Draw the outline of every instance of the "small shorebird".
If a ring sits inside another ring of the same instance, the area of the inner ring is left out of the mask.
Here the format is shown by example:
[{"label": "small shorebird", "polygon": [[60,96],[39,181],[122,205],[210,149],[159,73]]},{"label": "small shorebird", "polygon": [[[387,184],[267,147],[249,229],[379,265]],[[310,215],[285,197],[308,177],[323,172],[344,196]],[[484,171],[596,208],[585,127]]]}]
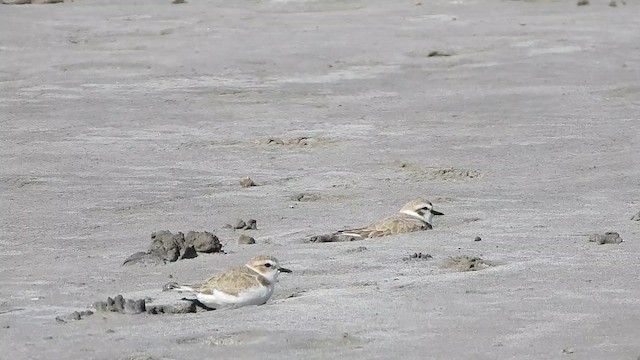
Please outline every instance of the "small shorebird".
[{"label": "small shorebird", "polygon": [[427,230],[432,229],[432,220],[435,215],[445,215],[433,209],[432,202],[418,198],[411,201],[402,207],[397,214],[391,216],[375,222],[365,227],[357,229],[337,231],[334,236],[350,236],[358,238],[370,238],[407,233],[422,230]]},{"label": "small shorebird", "polygon": [[291,270],[281,267],[275,257],[262,255],[253,258],[243,266],[214,275],[202,283],[194,285],[180,285],[176,283],[168,283],[162,290],[174,290],[194,293],[199,302],[210,308],[231,307],[238,307],[250,305],[261,305],[267,302],[273,293],[274,287],[280,272],[290,273]]}]

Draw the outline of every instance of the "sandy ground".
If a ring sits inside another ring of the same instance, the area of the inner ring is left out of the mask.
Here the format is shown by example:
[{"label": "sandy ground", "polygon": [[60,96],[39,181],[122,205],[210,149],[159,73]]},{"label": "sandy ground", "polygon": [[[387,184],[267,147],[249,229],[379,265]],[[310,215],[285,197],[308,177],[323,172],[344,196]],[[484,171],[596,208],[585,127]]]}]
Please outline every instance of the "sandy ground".
[{"label": "sandy ground", "polygon": [[[81,1],[52,5],[0,6],[0,357],[15,359],[302,359],[636,359],[640,354],[640,223],[629,220],[640,208],[639,115],[640,109],[640,6],[632,0],[611,8],[605,0],[578,7],[574,1],[425,1],[421,7],[410,1],[190,1],[186,4],[140,1]],[[282,275],[273,298],[264,306],[180,315],[99,314],[61,324],[54,319],[119,293],[130,298],[171,296],[159,290],[167,281],[194,282],[259,254],[272,254],[295,273]],[[428,197],[443,213],[431,231],[349,243],[304,244],[305,237],[361,225],[390,214],[416,196]],[[206,255],[161,266],[120,266],[125,256],[147,248],[151,231],[214,230],[228,254]],[[456,272],[445,266],[447,258],[460,255],[479,256],[495,265],[479,272]],[[221,227],[239,218],[257,218],[256,245],[236,245],[239,233]],[[588,234],[618,231],[625,242],[616,246],[588,243]],[[241,188],[238,179],[248,175],[261,186]],[[418,251],[432,255],[432,260],[402,259]],[[310,201],[293,201],[298,193],[314,194]],[[307,136],[306,145],[287,141]],[[269,138],[284,140],[284,144],[265,144]],[[428,56],[435,50],[452,56]]]}]

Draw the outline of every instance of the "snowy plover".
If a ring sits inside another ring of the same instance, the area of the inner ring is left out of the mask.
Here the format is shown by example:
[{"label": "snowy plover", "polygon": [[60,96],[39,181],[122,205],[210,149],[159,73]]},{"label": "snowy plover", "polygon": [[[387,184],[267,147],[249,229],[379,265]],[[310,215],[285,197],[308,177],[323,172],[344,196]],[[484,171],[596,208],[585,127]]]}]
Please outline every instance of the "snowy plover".
[{"label": "snowy plover", "polygon": [[340,235],[351,236],[359,238],[369,238],[406,233],[422,230],[432,229],[432,220],[435,215],[445,215],[442,213],[434,210],[431,202],[418,198],[404,205],[397,214],[391,216],[375,222],[365,227],[357,229],[339,231],[333,235]]},{"label": "snowy plover", "polygon": [[194,285],[180,285],[176,283],[166,284],[164,290],[174,290],[194,293],[200,302],[210,308],[229,307],[237,307],[251,305],[261,305],[267,302],[273,292],[278,276],[281,272],[290,273],[291,270],[281,267],[275,257],[262,255],[255,257],[243,266],[214,275],[202,283]]}]

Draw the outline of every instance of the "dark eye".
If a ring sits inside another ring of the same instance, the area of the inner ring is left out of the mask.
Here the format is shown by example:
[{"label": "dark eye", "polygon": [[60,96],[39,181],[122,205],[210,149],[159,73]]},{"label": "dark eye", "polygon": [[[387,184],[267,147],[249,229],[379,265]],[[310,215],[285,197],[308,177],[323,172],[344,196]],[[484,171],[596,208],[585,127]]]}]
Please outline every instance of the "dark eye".
[{"label": "dark eye", "polygon": [[273,265],[271,263],[267,263],[263,265],[266,267],[269,268]]}]

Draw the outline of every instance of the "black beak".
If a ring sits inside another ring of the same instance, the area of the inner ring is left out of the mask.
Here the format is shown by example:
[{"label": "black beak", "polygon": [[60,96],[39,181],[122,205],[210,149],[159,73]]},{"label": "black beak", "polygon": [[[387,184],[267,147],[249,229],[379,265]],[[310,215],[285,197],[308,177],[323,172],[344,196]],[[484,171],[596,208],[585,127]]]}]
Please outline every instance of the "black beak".
[{"label": "black beak", "polygon": [[444,213],[439,212],[432,209],[432,210],[429,211],[434,215],[444,215]]},{"label": "black beak", "polygon": [[288,269],[280,267],[278,270],[281,272],[286,273],[291,273],[292,271]]}]

